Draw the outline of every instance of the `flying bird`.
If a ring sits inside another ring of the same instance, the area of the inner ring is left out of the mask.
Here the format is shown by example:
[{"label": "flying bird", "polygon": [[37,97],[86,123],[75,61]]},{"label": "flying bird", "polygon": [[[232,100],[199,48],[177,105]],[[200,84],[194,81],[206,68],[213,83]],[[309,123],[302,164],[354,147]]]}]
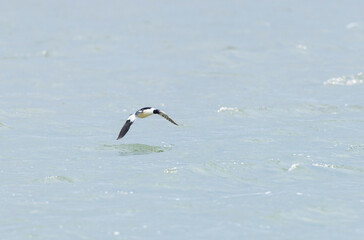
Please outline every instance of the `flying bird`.
[{"label": "flying bird", "polygon": [[132,125],[136,118],[136,117],[141,118],[145,118],[150,116],[154,114],[158,114],[166,119],[172,123],[178,126],[178,124],[171,119],[167,114],[160,110],[152,107],[146,107],[142,108],[133,114],[131,114],[125,123],[121,130],[117,139],[118,140],[125,136],[125,135],[129,130],[130,126]]}]

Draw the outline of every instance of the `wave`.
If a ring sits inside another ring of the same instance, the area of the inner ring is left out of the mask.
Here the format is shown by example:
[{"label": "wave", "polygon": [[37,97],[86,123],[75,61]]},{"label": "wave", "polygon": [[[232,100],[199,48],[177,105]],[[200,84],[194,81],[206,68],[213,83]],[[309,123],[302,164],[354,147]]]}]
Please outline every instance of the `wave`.
[{"label": "wave", "polygon": [[343,76],[329,79],[323,83],[325,84],[323,85],[341,85],[350,86],[354,85],[363,84],[364,82],[364,73],[362,72],[359,73],[354,75]]}]

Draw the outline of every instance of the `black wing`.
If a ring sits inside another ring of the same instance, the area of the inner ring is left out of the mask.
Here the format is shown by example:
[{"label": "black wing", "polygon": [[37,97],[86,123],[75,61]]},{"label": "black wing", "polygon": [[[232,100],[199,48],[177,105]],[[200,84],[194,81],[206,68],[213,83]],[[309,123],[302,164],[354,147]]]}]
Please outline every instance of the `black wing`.
[{"label": "black wing", "polygon": [[173,121],[167,114],[161,111],[160,110],[159,115],[160,115],[165,118],[165,119],[178,126],[178,124]]},{"label": "black wing", "polygon": [[128,119],[125,123],[121,130],[117,139],[118,140],[125,136],[125,135],[129,130],[130,126],[132,125],[133,121],[131,121]]}]

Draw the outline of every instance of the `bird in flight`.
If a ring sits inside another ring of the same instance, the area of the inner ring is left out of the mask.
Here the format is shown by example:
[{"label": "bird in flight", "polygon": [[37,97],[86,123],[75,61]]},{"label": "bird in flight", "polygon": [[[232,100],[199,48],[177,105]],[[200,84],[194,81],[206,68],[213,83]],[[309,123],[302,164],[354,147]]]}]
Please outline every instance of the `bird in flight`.
[{"label": "bird in flight", "polygon": [[118,140],[125,136],[125,135],[129,130],[130,126],[132,125],[136,118],[136,117],[141,118],[145,118],[150,116],[154,114],[158,114],[166,119],[172,123],[178,126],[178,124],[171,119],[167,114],[160,110],[152,107],[146,107],[142,108],[133,114],[131,114],[125,123],[121,130],[117,139]]}]

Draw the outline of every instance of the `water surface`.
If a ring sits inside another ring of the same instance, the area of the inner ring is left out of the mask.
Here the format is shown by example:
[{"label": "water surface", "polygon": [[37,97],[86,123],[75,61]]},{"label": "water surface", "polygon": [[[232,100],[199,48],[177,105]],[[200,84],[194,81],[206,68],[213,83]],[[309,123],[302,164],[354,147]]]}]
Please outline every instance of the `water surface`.
[{"label": "water surface", "polygon": [[[180,2],[150,1],[110,1],[9,1],[0,4],[0,91],[0,235],[5,239],[245,239],[361,239],[364,234],[364,140],[364,85],[363,81],[364,25],[362,1],[321,1],[317,2],[285,1],[184,1]],[[159,107],[182,126],[177,127],[159,116],[137,119],[126,136],[119,141],[115,140],[128,115],[145,106]]]}]

